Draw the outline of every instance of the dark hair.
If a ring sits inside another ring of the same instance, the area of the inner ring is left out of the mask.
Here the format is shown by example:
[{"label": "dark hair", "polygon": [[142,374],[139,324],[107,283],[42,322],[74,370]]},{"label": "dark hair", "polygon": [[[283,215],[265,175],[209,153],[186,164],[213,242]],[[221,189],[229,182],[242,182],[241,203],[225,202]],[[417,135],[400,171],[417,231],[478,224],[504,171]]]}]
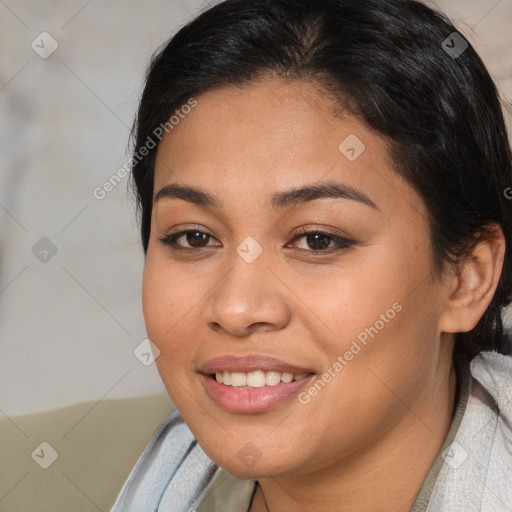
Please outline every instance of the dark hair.
[{"label": "dark hair", "polygon": [[505,198],[505,192],[512,184],[512,156],[497,90],[483,63],[470,44],[464,51],[466,42],[445,16],[416,1],[408,0],[226,0],[203,12],[174,35],[152,58],[133,131],[135,157],[132,169],[133,190],[136,198],[143,248],[146,255],[149,242],[157,146],[141,159],[138,152],[178,108],[205,91],[228,85],[242,86],[265,76],[316,83],[338,102],[340,109],[356,116],[387,139],[396,172],[405,178],[424,200],[428,211],[433,255],[437,273],[448,263],[455,264],[472,250],[481,239],[492,235],[491,222],[500,224],[506,239],[505,265],[497,290],[488,309],[472,331],[456,334],[456,349],[472,357],[484,350],[509,351],[501,317],[502,309],[512,300],[512,272],[511,243],[512,201]]}]

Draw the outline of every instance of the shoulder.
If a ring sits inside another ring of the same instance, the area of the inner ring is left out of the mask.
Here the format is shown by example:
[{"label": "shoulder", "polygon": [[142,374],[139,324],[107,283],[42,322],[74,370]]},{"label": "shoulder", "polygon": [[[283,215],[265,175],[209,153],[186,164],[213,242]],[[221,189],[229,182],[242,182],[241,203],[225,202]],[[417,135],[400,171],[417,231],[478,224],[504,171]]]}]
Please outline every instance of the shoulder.
[{"label": "shoulder", "polygon": [[509,512],[512,508],[512,357],[492,352],[483,352],[474,358],[469,365],[470,373],[470,391],[465,410],[458,430],[453,441],[443,454],[444,461],[429,502],[428,511],[447,510],[454,512],[489,510],[496,512]]},{"label": "shoulder", "polygon": [[[470,366],[472,378],[471,398],[476,402],[481,404],[478,409],[475,405],[475,410],[485,411],[485,416],[491,418],[482,428],[481,433],[487,432],[492,437],[494,445],[502,448],[503,453],[512,459],[512,357],[492,352],[483,352],[473,359]],[[512,477],[511,475],[510,487],[512,488]],[[475,420],[479,415],[475,414]],[[512,476],[512,464],[510,468]]]},{"label": "shoulder", "polygon": [[177,410],[165,419],[152,436],[121,490],[111,512],[127,512],[145,510],[165,510],[169,512],[188,510],[200,497],[213,477],[218,467],[204,452],[197,442],[192,433]]},{"label": "shoulder", "polygon": [[502,415],[510,422],[512,414],[512,356],[509,356],[492,352],[482,352],[473,359],[470,366],[472,375],[490,394],[499,408]]}]

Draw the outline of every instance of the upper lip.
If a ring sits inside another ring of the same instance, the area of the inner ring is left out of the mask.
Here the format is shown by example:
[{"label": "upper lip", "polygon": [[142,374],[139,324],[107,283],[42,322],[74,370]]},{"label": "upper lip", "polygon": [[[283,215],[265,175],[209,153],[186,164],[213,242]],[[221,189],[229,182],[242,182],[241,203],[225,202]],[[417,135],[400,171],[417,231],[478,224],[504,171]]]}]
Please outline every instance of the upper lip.
[{"label": "upper lip", "polygon": [[242,356],[230,355],[224,355],[209,360],[202,364],[199,369],[200,372],[206,374],[214,374],[221,371],[248,373],[258,370],[267,371],[274,371],[282,373],[291,373],[295,375],[300,375],[310,373],[315,373],[313,369],[297,365],[265,355],[246,355]]}]

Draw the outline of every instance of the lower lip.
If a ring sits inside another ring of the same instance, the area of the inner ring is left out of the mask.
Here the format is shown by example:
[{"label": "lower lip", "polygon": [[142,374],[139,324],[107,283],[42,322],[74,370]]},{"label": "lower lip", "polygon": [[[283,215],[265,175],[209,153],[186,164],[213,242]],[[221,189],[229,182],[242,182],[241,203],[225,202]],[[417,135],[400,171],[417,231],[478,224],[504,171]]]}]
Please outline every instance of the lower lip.
[{"label": "lower lip", "polygon": [[299,390],[313,379],[316,376],[313,374],[298,381],[293,381],[289,383],[281,382],[274,386],[265,386],[261,388],[238,388],[218,383],[215,379],[210,376],[202,374],[201,376],[208,394],[216,403],[229,412],[250,414],[255,413],[264,412],[284,402],[294,396],[298,394]]}]

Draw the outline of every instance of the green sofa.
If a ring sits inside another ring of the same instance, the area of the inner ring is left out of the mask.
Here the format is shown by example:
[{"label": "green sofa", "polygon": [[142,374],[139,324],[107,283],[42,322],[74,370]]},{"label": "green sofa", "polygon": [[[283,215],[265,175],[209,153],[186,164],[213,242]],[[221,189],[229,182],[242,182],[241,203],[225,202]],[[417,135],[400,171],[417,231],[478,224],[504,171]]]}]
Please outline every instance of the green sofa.
[{"label": "green sofa", "polygon": [[155,429],[175,408],[166,392],[162,391],[153,395],[85,402],[47,411],[24,415],[8,416],[0,410],[0,512],[108,512],[128,475]]}]

